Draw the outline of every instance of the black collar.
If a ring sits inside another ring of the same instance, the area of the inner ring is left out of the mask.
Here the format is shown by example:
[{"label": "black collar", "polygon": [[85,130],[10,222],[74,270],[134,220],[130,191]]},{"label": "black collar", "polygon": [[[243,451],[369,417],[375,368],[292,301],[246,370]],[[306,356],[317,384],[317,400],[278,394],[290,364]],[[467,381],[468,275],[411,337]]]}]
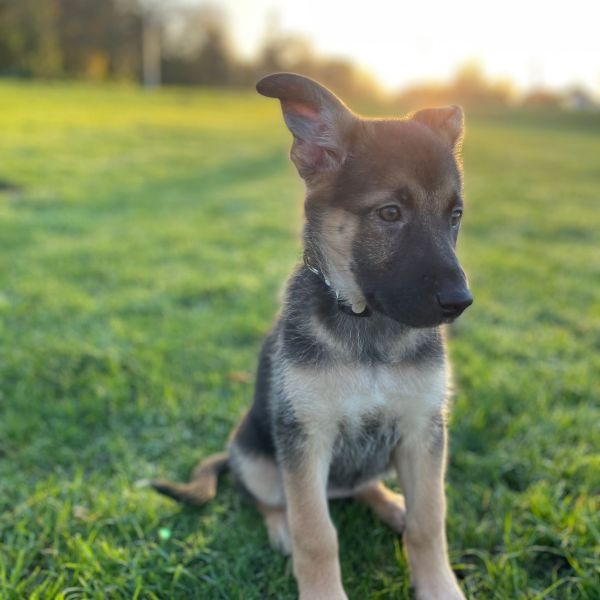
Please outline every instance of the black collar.
[{"label": "black collar", "polygon": [[339,297],[339,293],[336,289],[332,287],[330,280],[324,275],[322,271],[312,264],[308,258],[307,253],[304,251],[303,258],[303,262],[307,269],[317,276],[334,294],[336,298],[338,309],[342,312],[353,317],[367,317],[371,316],[372,312],[368,305],[365,308],[361,313],[355,313],[350,305],[343,301]]}]

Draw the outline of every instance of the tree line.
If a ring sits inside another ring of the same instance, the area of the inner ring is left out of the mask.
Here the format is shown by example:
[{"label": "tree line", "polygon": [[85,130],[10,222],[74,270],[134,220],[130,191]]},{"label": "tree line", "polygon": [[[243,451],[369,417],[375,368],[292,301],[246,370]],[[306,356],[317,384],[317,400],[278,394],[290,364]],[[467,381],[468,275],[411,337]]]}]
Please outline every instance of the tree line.
[{"label": "tree line", "polygon": [[[122,80],[143,82],[150,69],[163,84],[185,85],[248,86],[268,72],[287,70],[298,71],[325,81],[341,93],[355,96],[376,89],[375,82],[348,60],[318,57],[303,37],[282,33],[274,24],[268,26],[256,57],[252,60],[244,60],[238,56],[230,35],[226,14],[215,5],[189,5],[145,0],[0,0],[0,76],[47,78],[81,78],[97,80]],[[149,60],[158,63],[153,65],[143,64]]]},{"label": "tree line", "polygon": [[415,85],[396,94],[383,94],[376,81],[348,59],[319,56],[303,36],[281,32],[274,21],[267,23],[257,54],[251,59],[241,59],[231,38],[227,16],[217,5],[191,5],[172,0],[0,0],[0,76],[47,78],[80,78],[96,80],[123,80],[151,84],[248,87],[265,74],[277,71],[295,71],[318,79],[343,96],[390,102],[395,106],[412,107],[458,103],[468,106],[502,106],[518,104],[553,107],[569,105],[574,108],[596,108],[594,102],[584,90],[574,89],[561,94],[547,89],[538,89],[519,96],[508,81],[490,81],[477,64],[467,64],[460,69],[449,82]]}]

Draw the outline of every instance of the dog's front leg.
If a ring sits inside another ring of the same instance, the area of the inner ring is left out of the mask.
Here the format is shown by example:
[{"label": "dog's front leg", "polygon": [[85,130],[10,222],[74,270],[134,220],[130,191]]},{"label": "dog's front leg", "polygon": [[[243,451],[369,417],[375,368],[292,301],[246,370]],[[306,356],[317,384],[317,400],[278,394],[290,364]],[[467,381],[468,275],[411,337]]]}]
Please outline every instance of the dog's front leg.
[{"label": "dog's front leg", "polygon": [[[307,451],[292,464],[284,466],[283,475],[286,497],[288,518],[291,535],[294,572],[299,586],[300,600],[347,600],[341,581],[341,575],[338,554],[337,534],[329,515],[327,496],[327,481],[329,465],[328,456],[319,455],[315,452]],[[311,447],[310,441],[306,441],[306,447]]]},{"label": "dog's front leg", "polygon": [[416,589],[417,600],[465,600],[458,585],[448,559],[445,526],[446,505],[444,491],[447,433],[444,420],[440,418],[433,419],[425,435],[413,435],[403,440],[396,450],[394,456],[395,464],[406,501],[406,526],[404,535],[405,545],[411,570],[411,577]]}]

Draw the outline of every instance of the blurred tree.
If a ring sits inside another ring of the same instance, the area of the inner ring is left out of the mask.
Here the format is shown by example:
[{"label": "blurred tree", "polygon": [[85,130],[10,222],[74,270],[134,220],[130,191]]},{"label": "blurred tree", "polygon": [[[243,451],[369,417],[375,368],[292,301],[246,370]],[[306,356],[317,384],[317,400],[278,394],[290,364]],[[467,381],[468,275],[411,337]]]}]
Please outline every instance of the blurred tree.
[{"label": "blurred tree", "polygon": [[108,77],[127,78],[137,78],[140,70],[140,59],[141,19],[137,0],[0,0],[0,74],[38,77],[79,76],[101,79]]},{"label": "blurred tree", "polygon": [[276,71],[290,71],[300,73],[319,80],[340,95],[347,97],[371,99],[381,97],[381,91],[373,78],[360,71],[350,60],[341,58],[325,58],[317,56],[308,39],[299,35],[282,32],[279,28],[277,19],[273,16],[268,23],[266,31],[256,65],[256,78]]},{"label": "blurred tree", "polygon": [[137,5],[131,1],[103,0],[57,0],[60,8],[58,21],[60,44],[63,56],[63,66],[66,73],[72,75],[78,75],[95,79],[103,79],[109,76],[128,78],[137,77],[140,69],[141,35],[141,17],[137,10]]},{"label": "blurred tree", "polygon": [[590,93],[590,92],[581,86],[575,85],[566,90],[562,104],[570,110],[581,111],[598,111],[599,106]]},{"label": "blurred tree", "polygon": [[42,77],[57,76],[62,72],[62,56],[57,29],[57,23],[59,8],[57,0],[48,0],[44,2],[37,0],[0,0],[0,73],[5,74]]},{"label": "blurred tree", "polygon": [[525,95],[522,100],[523,106],[534,108],[557,108],[561,106],[563,99],[558,93],[542,88],[536,88]]},{"label": "blurred tree", "polygon": [[215,6],[203,5],[198,7],[187,7],[178,11],[165,25],[165,34],[162,70],[165,83],[209,85],[225,85],[235,82],[236,60],[232,45],[230,41],[225,13]]},{"label": "blurred tree", "polygon": [[396,99],[397,103],[404,108],[418,109],[428,106],[438,106],[448,104],[460,104],[467,107],[488,107],[505,106],[512,103],[515,93],[510,82],[501,80],[491,81],[486,77],[479,63],[473,61],[464,65],[457,72],[453,79],[448,83],[431,83],[412,86],[402,92]]},{"label": "blurred tree", "polygon": [[[164,83],[186,85],[243,86],[252,85],[259,77],[274,71],[295,71],[319,80],[344,97],[381,101],[383,94],[372,77],[364,73],[348,59],[319,57],[307,37],[282,31],[275,14],[269,19],[261,47],[255,60],[243,62],[237,55],[231,41],[227,16],[218,4],[193,4],[179,0],[0,0],[0,75],[40,77],[84,77],[101,80],[111,78],[142,81],[157,85],[162,77]],[[504,106],[514,101],[515,93],[508,81],[489,81],[478,62],[464,64],[449,83],[414,85],[395,98],[393,110],[454,103],[485,107]],[[554,98],[538,90],[525,98],[527,105],[566,106],[580,109],[594,107],[593,100],[578,90]]]},{"label": "blurred tree", "polygon": [[451,94],[455,97],[457,102],[470,106],[477,105],[485,106],[500,105],[505,105],[509,103],[513,92],[510,84],[504,81],[490,82],[486,77],[480,64],[476,61],[472,61],[467,63],[459,69],[450,88]]},{"label": "blurred tree", "polygon": [[305,37],[295,34],[285,33],[281,31],[277,14],[272,14],[268,20],[257,61],[257,69],[263,74],[281,71],[294,71],[303,73],[308,75],[313,74],[316,68],[316,60],[312,46]]}]

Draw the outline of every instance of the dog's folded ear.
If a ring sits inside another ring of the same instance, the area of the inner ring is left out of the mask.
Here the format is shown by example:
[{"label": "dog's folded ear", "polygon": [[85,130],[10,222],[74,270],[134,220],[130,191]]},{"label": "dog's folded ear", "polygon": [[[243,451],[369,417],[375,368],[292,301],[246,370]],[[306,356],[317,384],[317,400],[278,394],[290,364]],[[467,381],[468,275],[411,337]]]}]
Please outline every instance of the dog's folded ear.
[{"label": "dog's folded ear", "polygon": [[264,96],[280,99],[284,120],[294,137],[291,153],[291,158],[303,179],[309,179],[322,171],[334,171],[342,165],[348,154],[350,138],[357,119],[337,96],[320,84],[306,77],[291,73],[277,73],[266,76],[257,83],[257,91]]},{"label": "dog's folded ear", "polygon": [[417,111],[412,115],[412,119],[422,123],[428,127],[442,139],[442,141],[454,149],[459,147],[462,140],[464,128],[464,118],[462,108],[455,105],[439,108],[430,108]]}]

